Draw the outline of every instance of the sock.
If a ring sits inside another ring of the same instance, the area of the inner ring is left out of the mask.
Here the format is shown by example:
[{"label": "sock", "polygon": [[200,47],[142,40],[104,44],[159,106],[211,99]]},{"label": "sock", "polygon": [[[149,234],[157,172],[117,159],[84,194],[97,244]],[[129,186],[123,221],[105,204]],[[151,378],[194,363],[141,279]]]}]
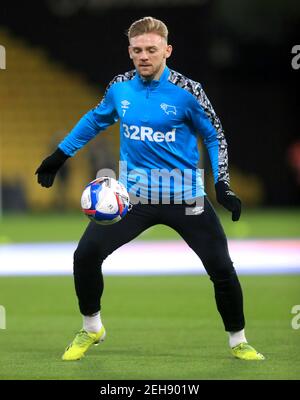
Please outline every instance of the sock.
[{"label": "sock", "polygon": [[83,329],[87,331],[88,332],[94,333],[99,332],[102,326],[101,316],[100,315],[100,311],[90,316],[83,316]]},{"label": "sock", "polygon": [[239,331],[233,332],[228,332],[229,336],[229,344],[231,348],[232,348],[240,344],[241,343],[247,343],[247,341],[245,335],[244,329]]}]

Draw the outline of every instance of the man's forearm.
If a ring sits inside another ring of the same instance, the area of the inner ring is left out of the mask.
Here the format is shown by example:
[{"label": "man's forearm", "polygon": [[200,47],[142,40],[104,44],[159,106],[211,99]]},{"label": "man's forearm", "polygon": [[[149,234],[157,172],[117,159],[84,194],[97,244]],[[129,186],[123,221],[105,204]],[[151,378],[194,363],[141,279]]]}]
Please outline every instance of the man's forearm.
[{"label": "man's forearm", "polygon": [[74,127],[68,135],[60,142],[58,146],[63,152],[69,156],[72,156],[87,143],[94,137],[98,134],[99,128],[95,122],[91,111],[84,115]]}]

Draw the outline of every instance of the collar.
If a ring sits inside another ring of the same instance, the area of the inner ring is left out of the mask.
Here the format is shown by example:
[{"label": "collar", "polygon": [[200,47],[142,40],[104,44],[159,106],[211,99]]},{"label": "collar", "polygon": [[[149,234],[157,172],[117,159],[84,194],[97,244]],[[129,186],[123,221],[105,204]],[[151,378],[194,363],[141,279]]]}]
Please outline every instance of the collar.
[{"label": "collar", "polygon": [[138,83],[144,87],[147,86],[153,88],[155,88],[164,83],[167,81],[169,76],[170,72],[169,68],[166,66],[163,71],[159,79],[158,80],[152,79],[154,80],[147,80],[143,78],[137,73],[136,74],[136,79]]}]

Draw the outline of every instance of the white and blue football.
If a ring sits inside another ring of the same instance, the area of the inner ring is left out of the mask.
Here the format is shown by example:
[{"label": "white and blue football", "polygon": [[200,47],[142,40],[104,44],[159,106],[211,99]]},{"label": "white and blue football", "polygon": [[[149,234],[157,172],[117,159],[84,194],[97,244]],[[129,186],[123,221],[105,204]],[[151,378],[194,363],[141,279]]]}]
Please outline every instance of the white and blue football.
[{"label": "white and blue football", "polygon": [[128,212],[130,201],[128,193],[124,185],[115,179],[108,177],[101,177],[94,180],[87,185],[82,193],[81,202],[81,206],[84,213],[90,220],[102,225],[108,225],[113,224],[121,220]]}]

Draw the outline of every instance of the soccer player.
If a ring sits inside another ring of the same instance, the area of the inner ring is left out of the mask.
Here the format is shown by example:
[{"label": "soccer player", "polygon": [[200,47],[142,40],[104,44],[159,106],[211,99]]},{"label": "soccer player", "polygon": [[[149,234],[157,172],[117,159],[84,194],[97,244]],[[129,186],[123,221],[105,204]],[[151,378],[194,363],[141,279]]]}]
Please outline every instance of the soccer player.
[{"label": "soccer player", "polygon": [[[221,123],[200,84],[167,67],[166,62],[173,50],[168,41],[168,29],[162,21],[147,16],[133,23],[128,30],[129,54],[135,69],[115,77],[108,85],[102,100],[96,107],[85,114],[66,137],[60,142],[56,151],[44,160],[37,170],[38,183],[47,188],[52,186],[56,173],[63,164],[101,131],[120,120],[120,160],[126,163],[126,168],[121,170],[120,181],[140,199],[124,219],[114,225],[104,226],[91,222],[84,233],[74,254],[74,282],[80,310],[83,317],[83,326],[63,355],[63,360],[77,360],[83,357],[90,346],[104,340],[106,334],[100,315],[103,280],[101,266],[104,259],[116,249],[138,236],[143,231],[156,224],[164,224],[176,230],[200,258],[214,286],[217,307],[229,336],[229,343],[233,356],[245,360],[263,360],[264,356],[247,343],[244,330],[243,296],[240,284],[228,251],[227,240],[220,222],[204,191],[202,179],[197,168],[198,159],[197,134],[201,135],[208,152],[212,168],[218,202],[231,212],[233,221],[239,221],[242,203],[229,186],[227,145]],[[168,188],[161,184],[154,171],[191,172],[191,179],[181,181],[175,178]],[[202,199],[202,206],[192,205],[190,200]],[[139,180],[139,191],[133,192]]]}]

